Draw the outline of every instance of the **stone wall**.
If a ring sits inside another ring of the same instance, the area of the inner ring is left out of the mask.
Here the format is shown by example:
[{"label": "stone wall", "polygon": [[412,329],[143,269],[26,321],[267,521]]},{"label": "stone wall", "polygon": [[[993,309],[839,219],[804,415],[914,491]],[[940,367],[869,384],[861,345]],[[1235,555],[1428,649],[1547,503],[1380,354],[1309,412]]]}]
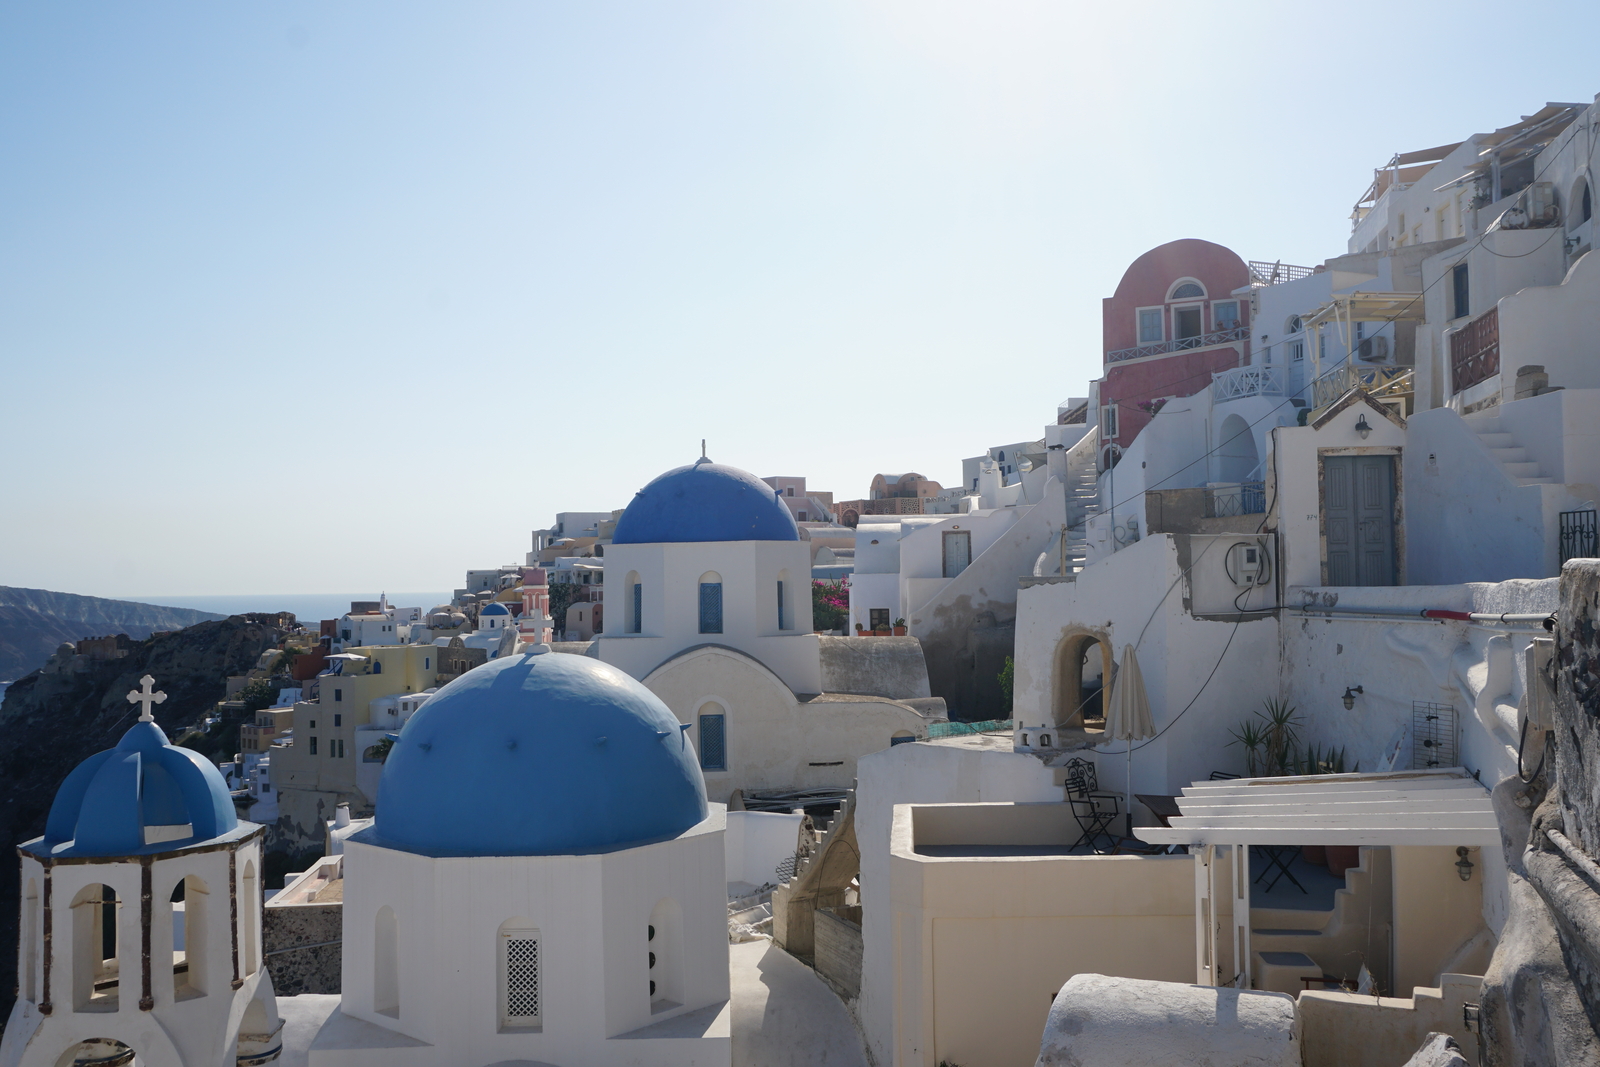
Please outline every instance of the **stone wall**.
[{"label": "stone wall", "polygon": [[852,999],[860,994],[863,945],[860,921],[860,906],[841,906],[836,908],[817,909],[814,918],[814,963],[816,971],[843,996]]},{"label": "stone wall", "polygon": [[294,996],[304,994],[337,994],[341,992],[342,901],[275,906],[269,901],[263,913],[263,932],[264,960],[277,996]]},{"label": "stone wall", "polygon": [[1600,869],[1593,863],[1600,841],[1600,560],[1573,560],[1563,567],[1554,660],[1554,729],[1525,741],[1521,776],[1505,779],[1494,791],[1510,882],[1511,911],[1484,981],[1481,1004],[1483,1061],[1489,1067],[1527,1067],[1558,1063],[1566,1067],[1600,1066]]}]

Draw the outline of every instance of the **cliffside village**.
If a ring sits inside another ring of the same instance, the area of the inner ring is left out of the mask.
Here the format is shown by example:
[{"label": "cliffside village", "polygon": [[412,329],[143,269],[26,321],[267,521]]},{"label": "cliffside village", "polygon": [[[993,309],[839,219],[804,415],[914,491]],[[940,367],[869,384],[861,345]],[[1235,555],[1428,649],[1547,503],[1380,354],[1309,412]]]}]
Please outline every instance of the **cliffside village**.
[{"label": "cliffside village", "polygon": [[[733,441],[658,475],[615,511],[559,513],[517,564],[472,569],[446,605],[353,604],[343,617],[305,626],[229,690],[272,694],[241,728],[238,757],[220,767],[172,744],[149,716],[62,782],[44,837],[24,843],[19,998],[0,1042],[0,1065],[715,1064],[771,1062],[762,1040],[804,1062],[1025,1067],[1030,1064],[1600,1064],[1600,813],[1591,761],[1599,757],[1600,257],[1592,256],[1600,103],[1546,103],[1511,125],[1377,161],[1341,253],[1299,266],[1188,238],[1149,249],[1104,299],[1102,374],[1051,412],[1019,413],[1018,439],[963,460],[959,486],[911,473],[878,474],[858,500],[741,470]],[[267,852],[309,857],[283,884],[264,884]],[[149,713],[159,677],[128,696]]]}]

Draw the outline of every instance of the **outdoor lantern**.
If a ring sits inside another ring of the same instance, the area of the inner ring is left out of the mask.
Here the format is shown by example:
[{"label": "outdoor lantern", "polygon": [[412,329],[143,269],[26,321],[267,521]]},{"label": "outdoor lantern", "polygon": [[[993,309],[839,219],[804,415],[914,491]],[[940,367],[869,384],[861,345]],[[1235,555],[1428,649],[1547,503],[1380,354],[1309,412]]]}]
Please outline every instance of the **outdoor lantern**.
[{"label": "outdoor lantern", "polygon": [[1354,428],[1362,440],[1365,440],[1371,432],[1372,428],[1368,423],[1363,412],[1358,418]]},{"label": "outdoor lantern", "polygon": [[1465,882],[1471,880],[1474,864],[1467,858],[1470,850],[1468,846],[1457,846],[1456,851],[1458,859],[1454,865],[1458,872],[1460,879]]},{"label": "outdoor lantern", "polygon": [[1353,710],[1355,694],[1359,694],[1364,692],[1363,687],[1359,685],[1352,687],[1347,687],[1343,694],[1342,699],[1343,704],[1347,711]]}]

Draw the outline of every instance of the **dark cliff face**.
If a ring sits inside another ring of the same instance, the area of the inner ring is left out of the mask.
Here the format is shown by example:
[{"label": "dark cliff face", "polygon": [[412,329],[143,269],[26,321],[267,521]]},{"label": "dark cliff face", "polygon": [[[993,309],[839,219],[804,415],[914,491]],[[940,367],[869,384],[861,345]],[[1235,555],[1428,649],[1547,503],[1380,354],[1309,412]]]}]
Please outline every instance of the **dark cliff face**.
[{"label": "dark cliff face", "polygon": [[168,607],[42,590],[0,586],[0,680],[17,679],[44,664],[61,643],[89,637],[125,633],[133,639],[145,639],[155,631],[176,630],[203,621],[223,619],[221,615],[189,609]]},{"label": "dark cliff face", "polygon": [[180,631],[132,643],[127,657],[111,660],[78,660],[77,669],[35,671],[10,686],[0,707],[0,1026],[14,1000],[18,906],[18,861],[14,846],[41,833],[59,782],[84,758],[114,745],[140,712],[125,696],[148,673],[168,698],[154,709],[155,718],[175,743],[191,725],[197,725],[224,695],[227,675],[244,675],[267,649],[278,645],[284,637],[276,615],[245,615],[196,624]]}]

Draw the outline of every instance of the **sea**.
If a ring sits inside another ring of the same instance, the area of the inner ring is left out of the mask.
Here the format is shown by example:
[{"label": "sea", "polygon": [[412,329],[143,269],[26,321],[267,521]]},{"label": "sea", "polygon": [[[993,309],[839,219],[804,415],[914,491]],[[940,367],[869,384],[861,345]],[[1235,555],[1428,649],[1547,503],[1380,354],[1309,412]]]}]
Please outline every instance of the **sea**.
[{"label": "sea", "polygon": [[[352,601],[378,601],[380,591],[358,593],[332,594],[317,593],[289,594],[158,595],[120,597],[120,599],[155,605],[187,608],[227,615],[249,612],[293,612],[300,623],[313,626],[321,620],[338,618],[349,611]],[[425,611],[434,606],[449,602],[452,592],[429,591],[425,592],[387,592],[389,603],[397,607],[420,607]]]}]

